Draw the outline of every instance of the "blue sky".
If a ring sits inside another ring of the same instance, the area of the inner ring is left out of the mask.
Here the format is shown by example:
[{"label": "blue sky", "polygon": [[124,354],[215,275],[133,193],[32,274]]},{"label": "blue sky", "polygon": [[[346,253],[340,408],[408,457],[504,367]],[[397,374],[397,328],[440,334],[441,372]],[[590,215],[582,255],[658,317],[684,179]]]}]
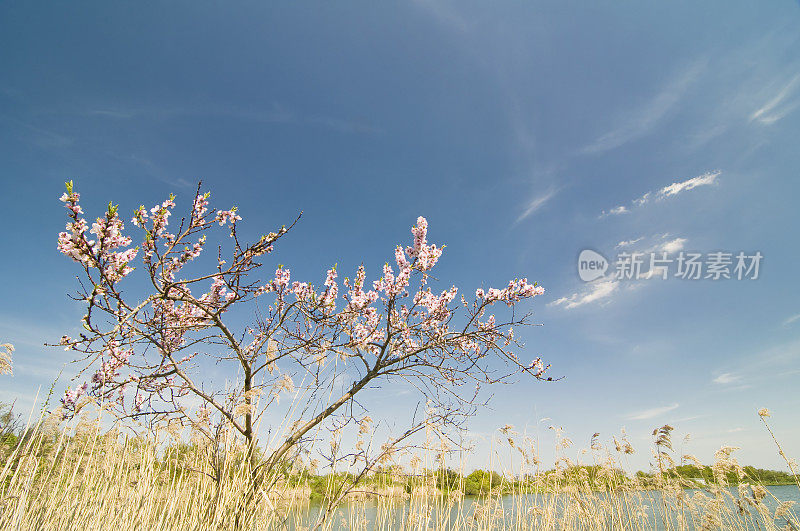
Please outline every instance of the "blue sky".
[{"label": "blue sky", "polygon": [[[755,412],[770,407],[776,432],[790,455],[800,456],[800,283],[797,278],[800,181],[800,7],[797,2],[605,2],[590,6],[573,2],[462,3],[421,0],[409,2],[288,4],[192,2],[112,5],[108,3],[0,3],[0,172],[6,217],[0,338],[17,346],[14,378],[3,377],[0,399],[27,404],[40,385],[45,392],[67,359],[63,351],[41,346],[75,329],[82,310],[67,298],[78,270],[56,252],[56,236],[66,222],[59,198],[65,180],[74,179],[90,216],[114,199],[125,213],[175,192],[184,209],[199,178],[221,207],[236,203],[253,235],[305,214],[274,259],[291,266],[294,276],[320,280],[331,263],[351,272],[363,261],[374,276],[420,214],[429,218],[431,241],[448,245],[438,275],[468,292],[523,276],[539,281],[548,291],[531,305],[540,326],[524,331],[529,358],[540,354],[564,380],[554,384],[524,381],[498,389],[491,407],[473,420],[472,431],[485,457],[488,436],[505,423],[543,436],[542,457],[548,456],[548,425],[562,426],[580,448],[598,431],[606,441],[624,426],[638,450],[631,465],[647,467],[649,432],[668,421],[693,437],[687,449],[707,462],[722,443],[741,446],[740,461],[773,468],[784,468]],[[669,280],[581,282],[576,267],[578,253],[589,247],[612,259],[620,242],[638,240],[628,248],[763,253],[758,280]],[[416,404],[375,393],[375,417],[396,415]],[[711,173],[713,181],[667,195],[659,190]]]}]

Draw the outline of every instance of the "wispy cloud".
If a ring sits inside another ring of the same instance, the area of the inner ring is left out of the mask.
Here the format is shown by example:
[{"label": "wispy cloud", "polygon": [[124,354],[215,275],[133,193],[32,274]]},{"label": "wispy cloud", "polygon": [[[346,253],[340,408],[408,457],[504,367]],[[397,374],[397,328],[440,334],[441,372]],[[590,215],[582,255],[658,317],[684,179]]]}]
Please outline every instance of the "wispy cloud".
[{"label": "wispy cloud", "polygon": [[693,415],[676,419],[675,418],[672,422],[677,423],[682,423],[691,421],[695,420],[709,416],[710,415]]},{"label": "wispy cloud", "polygon": [[629,247],[637,243],[642,240],[643,240],[644,237],[639,237],[639,238],[628,240],[624,240],[619,242],[615,247],[615,248],[619,249]]},{"label": "wispy cloud", "polygon": [[599,279],[587,284],[585,289],[579,292],[574,293],[567,297],[562,297],[550,303],[551,306],[562,306],[566,309],[572,309],[583,305],[608,299],[619,287],[619,282],[615,280],[603,279]]},{"label": "wispy cloud", "polygon": [[677,252],[685,248],[685,244],[689,239],[681,237],[674,237],[669,233],[661,233],[645,237],[644,235],[634,239],[620,241],[615,247],[617,249],[631,249],[636,252],[646,254],[657,252],[666,252],[670,254]]},{"label": "wispy cloud", "polygon": [[724,391],[729,392],[735,392],[753,388],[753,384],[738,384],[740,385],[735,385],[726,387],[725,386]]},{"label": "wispy cloud", "polygon": [[[715,183],[717,178],[722,173],[718,171],[706,172],[705,174],[680,182],[676,182],[659,190],[656,195],[656,200],[661,200],[668,197],[676,195],[682,192],[690,190],[699,186],[707,186]],[[644,197],[641,202],[645,202]]]},{"label": "wispy cloud", "polygon": [[149,158],[133,154],[120,154],[114,151],[106,151],[106,155],[124,163],[133,163],[140,167],[146,174],[155,179],[165,183],[171,186],[189,189],[197,185],[181,177],[175,178],[166,170]]},{"label": "wispy cloud", "polygon": [[324,128],[337,132],[351,134],[379,134],[384,131],[380,128],[358,120],[321,115],[296,112],[274,101],[271,106],[250,108],[228,105],[177,105],[160,108],[140,107],[135,106],[110,108],[97,108],[86,111],[86,115],[112,120],[151,119],[159,119],[189,116],[212,116],[247,122],[274,124],[304,125]]},{"label": "wispy cloud", "polygon": [[[640,207],[653,201],[660,201],[671,198],[679,194],[693,189],[699,187],[712,185],[716,183],[722,171],[716,170],[707,172],[701,175],[679,182],[675,182],[656,191],[646,193],[640,197],[635,199],[631,202],[631,208],[636,207]],[[629,208],[623,205],[621,205],[607,211],[603,210],[599,217],[602,218],[612,215],[617,215],[630,212]]]},{"label": "wispy cloud", "polygon": [[787,326],[799,320],[800,320],[800,313],[797,314],[792,316],[783,321],[783,326]]},{"label": "wispy cloud", "polygon": [[75,327],[73,323],[59,322],[43,323],[21,319],[10,312],[0,314],[0,336],[4,342],[10,342],[18,348],[22,345],[35,349],[42,349],[47,352],[53,352],[60,355],[61,349],[53,349],[45,346],[45,342],[56,342],[65,333],[76,334],[80,332],[80,327]]},{"label": "wispy cloud", "polygon": [[736,375],[732,373],[722,373],[713,379],[714,383],[725,385],[735,383],[741,381],[742,377],[740,375]]},{"label": "wispy cloud", "polygon": [[369,135],[383,133],[382,129],[363,122],[340,119],[323,116],[311,116],[304,119],[304,122],[311,125],[317,125],[340,133],[357,134],[364,134]]},{"label": "wispy cloud", "polygon": [[717,376],[711,379],[713,383],[718,384],[714,389],[721,392],[729,393],[752,388],[755,386],[774,385],[777,378],[795,378],[795,375],[800,374],[800,339],[796,339],[776,344],[759,351],[746,351],[735,358],[731,359],[731,363],[739,365],[747,365],[747,375],[727,372],[722,374],[715,372]]},{"label": "wispy cloud", "polygon": [[660,91],[649,101],[638,109],[631,111],[622,119],[617,127],[602,135],[581,150],[587,154],[595,154],[614,149],[646,135],[654,129],[668,114],[676,105],[694,82],[698,79],[706,66],[707,60],[700,60],[695,62],[678,74]]},{"label": "wispy cloud", "polygon": [[753,359],[752,366],[767,367],[773,368],[776,366],[792,364],[800,360],[800,340],[795,340],[777,345],[748,356],[748,362]]},{"label": "wispy cloud", "polygon": [[[670,255],[682,250],[688,240],[685,238],[680,238],[667,239],[671,236],[668,234],[663,234],[660,241],[644,250],[639,252],[646,256],[657,253],[666,253]],[[652,264],[646,273],[641,274],[638,278],[645,280],[656,279],[658,278],[663,279],[668,276],[668,267]],[[633,256],[628,260],[633,260]]]},{"label": "wispy cloud", "polygon": [[16,124],[16,128],[22,138],[40,147],[47,148],[65,148],[74,144],[74,138],[49,129],[44,128],[12,117],[8,117],[0,115],[0,122],[4,121],[8,121]]},{"label": "wispy cloud", "polygon": [[127,111],[123,110],[107,109],[93,109],[88,111],[89,116],[94,116],[113,119],[121,119],[119,120],[134,118],[138,113],[131,110]]},{"label": "wispy cloud", "polygon": [[657,251],[672,254],[684,249],[687,239],[678,237],[671,240],[665,242],[657,246]]},{"label": "wispy cloud", "polygon": [[646,420],[655,418],[674,410],[679,407],[678,402],[670,405],[648,409],[630,414],[626,417],[629,420]]},{"label": "wispy cloud", "polygon": [[[608,304],[612,297],[621,293],[634,291],[644,287],[648,283],[638,281],[666,278],[668,272],[666,266],[661,265],[657,262],[651,263],[649,257],[650,253],[665,253],[671,255],[684,249],[688,238],[674,237],[668,233],[664,233],[646,237],[642,236],[638,238],[621,241],[614,247],[618,249],[625,249],[617,255],[616,260],[612,259],[609,271],[603,276],[593,281],[583,284],[578,291],[550,302],[548,306],[557,306],[567,310],[593,303]],[[635,280],[629,282],[619,275],[624,271],[636,271],[634,276]],[[659,255],[654,258],[659,259]]]},{"label": "wispy cloud", "polygon": [[618,206],[607,211],[603,210],[600,216],[601,218],[610,216],[615,215],[619,215],[629,213],[629,209],[624,206]]},{"label": "wispy cloud", "polygon": [[414,4],[425,10],[443,25],[453,28],[461,32],[469,31],[472,25],[457,8],[460,5],[456,2],[452,2],[445,0],[414,0]]},{"label": "wispy cloud", "polygon": [[800,84],[800,74],[797,74],[787,83],[783,86],[777,94],[758,109],[750,116],[750,121],[756,121],[761,124],[766,125],[770,125],[783,118],[797,108],[800,104],[800,100],[796,100],[785,105],[781,106],[787,98],[793,95]]},{"label": "wispy cloud", "polygon": [[546,204],[551,199],[557,194],[557,189],[552,188],[543,194],[533,197],[528,203],[525,209],[516,220],[516,224],[533,214]]}]

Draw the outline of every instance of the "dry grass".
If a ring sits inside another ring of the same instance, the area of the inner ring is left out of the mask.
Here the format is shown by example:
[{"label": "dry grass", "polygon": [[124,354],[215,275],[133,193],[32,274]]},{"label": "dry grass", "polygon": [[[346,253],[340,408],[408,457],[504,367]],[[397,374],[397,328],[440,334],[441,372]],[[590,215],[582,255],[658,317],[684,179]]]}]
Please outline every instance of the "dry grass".
[{"label": "dry grass", "polygon": [[[499,451],[516,453],[522,469],[492,476],[483,496],[467,497],[463,493],[468,486],[463,475],[446,485],[433,473],[381,475],[361,486],[322,523],[316,516],[322,513],[319,505],[309,505],[312,478],[298,465],[281,477],[266,478],[271,487],[252,498],[244,450],[233,437],[224,437],[217,447],[197,438],[177,445],[174,432],[137,436],[114,429],[103,431],[85,415],[79,424],[67,430],[53,419],[44,419],[0,459],[0,529],[268,529],[273,528],[388,529],[800,529],[800,523],[789,505],[773,499],[767,489],[747,478],[728,447],[719,451],[713,469],[715,481],[701,489],[686,490],[698,484],[672,474],[670,430],[657,430],[656,458],[662,471],[651,478],[629,478],[619,472],[621,463],[632,448],[624,439],[606,449],[595,440],[583,455],[591,466],[577,466],[561,453],[553,469],[543,472],[532,441],[506,428]],[[438,448],[418,455],[415,467],[437,462]],[[562,436],[557,441],[563,452],[572,443]],[[735,484],[727,484],[732,473],[739,479]]]},{"label": "dry grass", "polygon": [[0,375],[9,374],[13,374],[12,355],[14,350],[14,346],[8,343],[3,343],[5,344],[0,344]]}]

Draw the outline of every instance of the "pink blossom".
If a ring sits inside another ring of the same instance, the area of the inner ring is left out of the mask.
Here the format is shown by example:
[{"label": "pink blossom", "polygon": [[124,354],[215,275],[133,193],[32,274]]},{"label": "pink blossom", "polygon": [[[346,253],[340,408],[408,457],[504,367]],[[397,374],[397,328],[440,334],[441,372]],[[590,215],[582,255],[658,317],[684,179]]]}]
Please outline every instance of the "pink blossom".
[{"label": "pink blossom", "polygon": [[411,269],[409,268],[402,269],[396,278],[390,265],[386,263],[383,269],[383,278],[373,282],[373,288],[377,291],[383,291],[387,297],[394,297],[399,295],[405,291],[405,289],[409,284]]},{"label": "pink blossom", "polygon": [[486,322],[479,322],[478,324],[479,328],[485,331],[492,330],[495,328],[496,324],[496,320],[494,315],[490,315]]},{"label": "pink blossom", "polygon": [[144,401],[144,397],[141,393],[137,392],[134,399],[134,411],[138,412],[141,411],[141,408]]},{"label": "pink blossom", "polygon": [[411,266],[410,262],[406,259],[405,254],[401,246],[398,245],[395,250],[395,259],[398,267],[400,271],[402,271],[410,268]]},{"label": "pink blossom", "polygon": [[[414,236],[413,246],[406,247],[406,252],[414,261],[414,266],[423,272],[432,269],[436,264],[442,253],[442,249],[434,245],[427,245],[427,233],[428,227],[427,220],[421,216],[417,220],[417,224],[411,229]],[[400,267],[400,258],[396,250],[396,259],[398,263]]]},{"label": "pink blossom", "polygon": [[422,249],[426,246],[427,228],[428,227],[426,218],[419,216],[417,220],[417,224],[411,229],[414,236],[414,240],[413,247],[407,247],[406,251],[411,258],[417,257]]},{"label": "pink blossom", "polygon": [[272,282],[272,290],[277,291],[281,291],[286,288],[289,284],[290,280],[290,270],[287,268],[280,268],[276,270],[274,279]]},{"label": "pink blossom", "polygon": [[326,290],[321,300],[321,305],[328,308],[328,311],[332,311],[335,303],[335,300],[338,294],[338,285],[335,279],[337,278],[337,273],[335,267],[328,270],[324,284],[326,286]]},{"label": "pink blossom", "polygon": [[[78,195],[69,188],[62,197],[70,222],[58,238],[58,250],[83,265],[96,287],[88,285],[100,308],[108,312],[112,322],[121,324],[109,334],[97,332],[91,339],[62,337],[61,344],[92,354],[101,350],[94,362],[91,382],[66,393],[62,401],[69,410],[85,391],[104,399],[119,393],[118,404],[122,409],[122,385],[138,382],[132,406],[136,412],[150,400],[166,399],[160,394],[166,390],[171,400],[190,391],[171,370],[193,358],[187,355],[176,361],[193,343],[215,335],[200,330],[217,324],[220,314],[232,307],[234,302],[273,292],[275,300],[268,300],[268,315],[260,317],[251,343],[241,346],[247,356],[263,355],[265,342],[277,332],[282,349],[291,350],[291,341],[308,342],[291,355],[325,355],[329,350],[398,357],[413,354],[408,363],[442,363],[447,356],[483,357],[496,346],[513,341],[513,328],[505,334],[506,323],[492,315],[481,322],[489,305],[502,301],[509,305],[542,294],[544,290],[522,278],[510,281],[506,287],[475,290],[476,304],[469,304],[463,294],[458,304],[456,286],[439,292],[428,286],[436,279],[431,273],[445,249],[428,242],[428,220],[420,216],[412,230],[412,245],[394,247],[395,271],[390,261],[383,266],[381,278],[367,285],[364,265],[360,266],[353,281],[344,278],[344,309],[335,308],[339,290],[337,267],[327,270],[322,290],[302,281],[292,281],[289,268],[279,267],[264,286],[242,281],[248,272],[259,266],[254,258],[272,249],[271,243],[287,230],[261,237],[261,246],[236,247],[229,267],[219,254],[217,273],[187,280],[180,275],[183,266],[200,256],[206,243],[206,231],[214,229],[213,222],[233,228],[240,218],[235,208],[221,211],[210,210],[207,194],[199,194],[193,199],[190,222],[176,236],[167,232],[174,203],[174,196],[148,210],[141,205],[130,222],[143,230],[144,273],[155,275],[156,290],[149,300],[150,307],[132,317],[123,306],[112,307],[119,292],[112,284],[130,274],[138,254],[113,206],[89,228],[78,203]],[[140,379],[134,376],[122,376],[134,352],[129,346],[144,340],[136,327],[158,330],[152,337],[157,351],[141,365],[158,368]],[[467,311],[467,320],[476,326],[466,334],[449,326],[456,310]],[[208,290],[198,298],[189,288],[203,284]],[[95,332],[105,326],[93,319],[88,331]],[[92,344],[96,341],[106,346],[102,350]],[[532,370],[543,371],[540,361]],[[106,290],[97,298],[97,289]],[[288,300],[291,293],[298,302]]]},{"label": "pink blossom", "polygon": [[219,224],[221,226],[225,225],[228,222],[235,225],[236,221],[243,219],[236,213],[236,207],[231,208],[233,209],[221,211],[217,211],[215,219]]},{"label": "pink blossom", "polygon": [[62,405],[66,410],[70,411],[74,410],[77,403],[80,398],[86,391],[88,387],[88,383],[84,383],[84,384],[74,390],[69,388],[65,391],[64,395],[61,400]]},{"label": "pink blossom", "polygon": [[529,298],[540,295],[544,293],[544,287],[529,284],[526,278],[511,280],[507,287],[502,290],[492,288],[485,292],[481,289],[476,290],[476,297],[482,299],[487,303],[492,303],[498,301],[505,301],[508,305],[512,305],[522,299]]},{"label": "pink blossom", "polygon": [[205,224],[205,215],[207,211],[209,193],[198,194],[194,201],[192,211],[192,217],[193,223],[197,226],[201,226]]},{"label": "pink blossom", "polygon": [[175,207],[174,195],[171,195],[170,197],[159,205],[156,205],[150,209],[150,217],[152,221],[152,226],[150,233],[155,236],[160,236],[171,240],[172,235],[165,232],[168,225],[168,219],[171,215],[171,209]]},{"label": "pink blossom", "polygon": [[130,222],[137,227],[142,227],[145,225],[149,218],[146,208],[142,204],[139,208],[134,211],[134,215]]},{"label": "pink blossom", "polygon": [[352,287],[347,293],[348,304],[345,309],[346,312],[360,312],[369,305],[375,302],[378,298],[378,292],[370,290],[364,293],[363,288],[365,277],[365,271],[362,264],[358,270]]}]

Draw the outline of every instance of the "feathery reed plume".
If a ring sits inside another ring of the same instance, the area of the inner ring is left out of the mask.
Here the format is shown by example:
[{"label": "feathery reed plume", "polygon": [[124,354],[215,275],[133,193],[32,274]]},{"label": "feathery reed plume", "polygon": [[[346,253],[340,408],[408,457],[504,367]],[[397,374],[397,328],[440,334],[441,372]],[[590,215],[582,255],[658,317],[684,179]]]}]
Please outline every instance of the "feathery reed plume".
[{"label": "feathery reed plume", "polygon": [[768,417],[772,416],[767,408],[761,408],[758,412],[759,417],[764,424],[777,447],[780,455],[787,464],[792,474],[799,489],[800,489],[800,478],[798,478],[797,464],[794,460],[788,457],[774,434],[766,419]]},{"label": "feathery reed plume", "polygon": [[9,343],[0,344],[0,366],[0,375],[5,374],[13,374],[12,355],[14,351],[14,346]]}]

